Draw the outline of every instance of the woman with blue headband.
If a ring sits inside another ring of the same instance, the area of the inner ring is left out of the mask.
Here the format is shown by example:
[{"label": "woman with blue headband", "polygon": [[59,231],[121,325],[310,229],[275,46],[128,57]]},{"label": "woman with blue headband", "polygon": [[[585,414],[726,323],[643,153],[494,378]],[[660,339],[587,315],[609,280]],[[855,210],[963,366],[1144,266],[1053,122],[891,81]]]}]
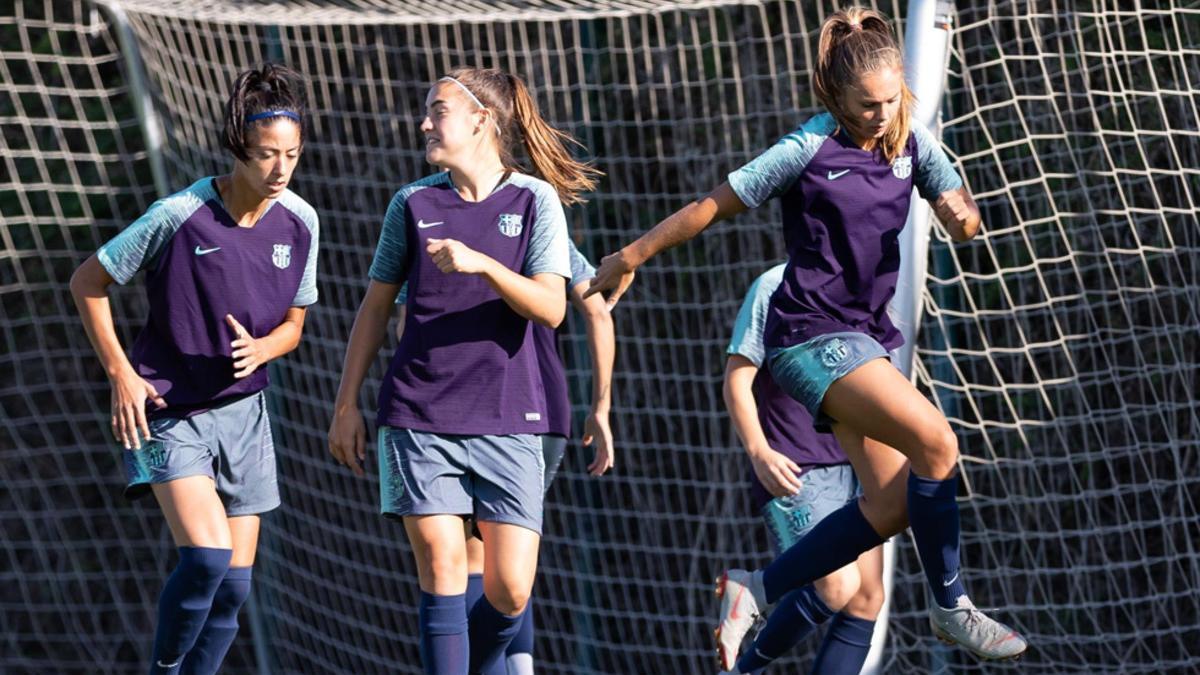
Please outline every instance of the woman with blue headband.
[{"label": "woman with blue headband", "polygon": [[[261,514],[279,506],[274,449],[263,389],[269,384],[265,364],[293,350],[300,340],[307,307],[316,302],[317,215],[311,206],[287,189],[302,150],[305,107],[303,85],[296,72],[273,63],[239,74],[227,103],[221,141],[235,158],[229,175],[202,178],[183,190],[155,202],[146,213],[87,259],[72,276],[71,289],[84,325],[111,383],[111,429],[123,449],[128,498],[154,493],[180,553],[178,564],[164,585],[160,598],[150,673],[216,673],[237,632],[237,613],[249,594]],[[107,289],[114,282],[126,284],[143,269],[150,312],[127,357],[116,335]]]}]

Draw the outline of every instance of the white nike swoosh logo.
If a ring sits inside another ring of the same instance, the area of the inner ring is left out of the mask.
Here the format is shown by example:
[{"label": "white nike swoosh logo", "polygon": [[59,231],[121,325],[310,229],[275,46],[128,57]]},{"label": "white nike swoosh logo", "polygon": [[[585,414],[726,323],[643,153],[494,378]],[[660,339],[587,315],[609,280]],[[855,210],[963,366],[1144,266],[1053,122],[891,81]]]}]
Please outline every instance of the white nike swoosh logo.
[{"label": "white nike swoosh logo", "polygon": [[417,225],[419,229],[423,229],[440,225],[444,223],[444,221],[441,221],[426,223],[422,220],[419,220]]},{"label": "white nike swoosh logo", "polygon": [[835,180],[849,173],[851,170],[843,170],[838,172],[828,171],[827,176],[828,180]]},{"label": "white nike swoosh logo", "polygon": [[956,573],[949,581],[943,582],[943,587],[948,587],[958,578],[959,574],[960,573]]},{"label": "white nike swoosh logo", "polygon": [[209,249],[203,249],[197,245],[194,251],[195,255],[200,256],[204,255],[220,250],[220,247],[216,247]]},{"label": "white nike swoosh logo", "polygon": [[156,664],[157,667],[166,668],[171,668],[177,665],[179,665],[180,661],[176,661],[175,663],[167,664],[160,660]]}]

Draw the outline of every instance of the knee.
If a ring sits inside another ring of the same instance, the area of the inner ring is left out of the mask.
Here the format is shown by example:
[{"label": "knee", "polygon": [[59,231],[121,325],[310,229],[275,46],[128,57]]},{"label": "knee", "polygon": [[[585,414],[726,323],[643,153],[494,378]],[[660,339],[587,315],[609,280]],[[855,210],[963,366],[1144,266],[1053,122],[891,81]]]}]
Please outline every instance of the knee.
[{"label": "knee", "polygon": [[957,436],[948,424],[944,422],[923,440],[924,452],[919,461],[913,461],[913,468],[923,477],[939,480],[945,480],[953,475],[957,467],[959,451]]},{"label": "knee", "polygon": [[496,610],[506,615],[514,616],[524,611],[528,604],[531,589],[520,587],[516,587],[510,584],[499,584],[496,588],[487,590],[486,595],[489,602]]},{"label": "knee", "polygon": [[814,583],[817,593],[829,608],[835,612],[841,611],[856,594],[859,588],[861,579],[856,566],[850,565],[828,575]]},{"label": "knee", "polygon": [[224,578],[229,569],[233,550],[224,548],[186,547],[181,547],[177,572],[181,573],[190,578],[207,583],[211,582],[218,583]]},{"label": "knee", "polygon": [[857,592],[848,601],[843,611],[855,617],[873,621],[877,619],[884,602],[884,591],[881,583],[868,583],[864,581],[860,585]]},{"label": "knee", "polygon": [[452,579],[465,578],[466,574],[466,555],[461,551],[446,551],[438,550],[433,547],[428,547],[418,559],[419,572],[436,585]]}]

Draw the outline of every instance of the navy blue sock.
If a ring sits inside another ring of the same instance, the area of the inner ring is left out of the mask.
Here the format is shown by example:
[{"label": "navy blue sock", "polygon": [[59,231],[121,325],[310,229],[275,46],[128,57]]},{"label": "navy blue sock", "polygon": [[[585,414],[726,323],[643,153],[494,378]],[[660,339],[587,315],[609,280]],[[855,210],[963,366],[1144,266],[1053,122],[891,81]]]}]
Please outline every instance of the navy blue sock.
[{"label": "navy blue sock", "polygon": [[422,591],[419,608],[420,650],[425,675],[467,675],[469,643],[465,595],[434,595]]},{"label": "navy blue sock", "polygon": [[227,549],[183,546],[178,548],[180,558],[177,566],[165,583],[159,599],[157,625],[150,670],[151,675],[161,675],[178,673],[184,657],[193,646],[206,621],[216,592],[229,567],[233,550]]},{"label": "navy blue sock", "polygon": [[910,525],[916,545],[930,588],[937,603],[944,608],[954,608],[958,597],[967,594],[959,573],[959,515],[956,497],[958,482],[957,475],[945,480],[936,480],[921,477],[910,471],[907,489],[907,501]]},{"label": "navy blue sock", "polygon": [[484,596],[483,578],[483,574],[469,574],[465,596],[466,611],[469,616],[476,603]]},{"label": "navy blue sock", "polygon": [[518,630],[524,613],[513,616],[508,616],[495,609],[485,595],[476,603],[469,616],[470,654],[470,673],[489,674],[491,668],[504,667],[505,651]]},{"label": "navy blue sock", "polygon": [[808,584],[856,560],[860,554],[882,543],[882,539],[863,516],[856,499],[822,519],[804,536],[764,569],[762,577],[767,602],[772,604],[786,593]]},{"label": "navy blue sock", "polygon": [[506,656],[511,656],[515,654],[532,654],[534,643],[534,627],[532,606],[533,602],[531,598],[527,603],[526,608],[523,614],[523,618],[516,634],[506,650]]},{"label": "navy blue sock", "polygon": [[820,599],[812,583],[787,594],[770,613],[766,624],[756,637],[752,646],[742,653],[737,662],[737,672],[748,673],[767,666],[770,662],[784,654],[819,625],[829,619],[835,613]]},{"label": "navy blue sock", "polygon": [[184,658],[181,675],[215,675],[239,630],[238,613],[250,594],[251,588],[252,567],[230,567],[215,592],[207,619],[194,645]]},{"label": "navy blue sock", "polygon": [[839,613],[832,620],[813,664],[812,675],[833,675],[856,674],[860,672],[870,649],[875,622]]}]

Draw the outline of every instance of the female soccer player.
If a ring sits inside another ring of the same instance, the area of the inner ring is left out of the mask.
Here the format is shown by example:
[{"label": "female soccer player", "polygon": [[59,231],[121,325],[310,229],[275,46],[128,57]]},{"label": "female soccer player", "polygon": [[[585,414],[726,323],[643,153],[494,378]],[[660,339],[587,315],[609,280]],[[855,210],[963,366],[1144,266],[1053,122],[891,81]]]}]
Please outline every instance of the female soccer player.
[{"label": "female soccer player", "polygon": [[[595,269],[568,238],[571,274],[568,285],[570,302],[584,317],[592,366],[592,408],[585,420],[582,441],[584,445],[595,445],[595,455],[587,470],[592,476],[601,476],[613,465],[612,435],[608,417],[611,406],[611,381],[615,351],[615,339],[611,315],[600,296],[584,299],[583,295]],[[533,328],[540,374],[546,392],[549,432],[541,436],[544,467],[543,493],[548,490],[562,461],[571,433],[571,415],[567,380],[557,348],[557,333],[548,327],[534,324]],[[505,652],[505,660],[486,675],[532,675],[534,638],[532,599],[530,599],[518,630]],[[468,612],[483,595],[484,544],[473,534],[473,525],[465,526],[468,575],[466,602]],[[396,300],[400,308],[396,331],[398,339],[403,339],[407,287],[403,287]]]},{"label": "female soccer player", "polygon": [[[305,111],[304,86],[295,72],[276,64],[240,73],[226,102],[222,141],[235,159],[228,175],[202,178],[186,189],[156,202],[144,215],[89,257],[72,276],[71,289],[87,333],[112,383],[112,431],[123,446],[129,498],[154,492],[179,550],[179,562],[160,594],[151,673],[216,673],[238,630],[237,613],[249,593],[259,528],[259,515],[280,505],[273,444],[263,391],[269,380],[264,364],[293,350],[299,344],[307,308],[317,300],[316,273],[319,222],[313,209],[287,188],[303,148]],[[144,268],[150,315],[126,358],[115,331],[106,288],[115,281],[124,284]]]},{"label": "female soccer player", "polygon": [[[572,139],[546,124],[521,79],[496,69],[460,68],[435,83],[426,97],[427,114],[422,124],[428,162],[445,170],[400,189],[388,208],[364,298],[352,329],[329,437],[332,455],[361,476],[366,432],[356,403],[363,379],[382,342],[390,310],[400,286],[407,281],[409,290],[405,331],[380,389],[378,414],[382,512],[401,517],[415,554],[422,593],[420,612],[422,658],[427,673],[462,673],[495,667],[519,626],[534,579],[542,518],[543,459],[539,435],[549,432],[545,391],[539,374],[532,324],[556,327],[564,317],[569,266],[566,224],[562,204],[580,202],[579,193],[593,189],[594,169],[571,158],[564,144]],[[467,570],[462,517],[474,518],[485,544],[484,597],[466,614]],[[540,179],[519,172],[512,153],[520,138]]]},{"label": "female soccer player", "polygon": [[[724,576],[721,635],[736,644],[758,614],[785,594],[845,565],[910,523],[933,597],[929,618],[936,634],[986,658],[1009,658],[1024,652],[1025,642],[1015,631],[987,617],[970,603],[958,570],[957,440],[947,421],[885,357],[903,340],[885,312],[895,289],[900,257],[898,237],[905,221],[913,186],[934,205],[935,214],[955,241],[971,240],[980,226],[979,210],[932,135],[909,117],[912,97],[904,82],[901,55],[887,21],[877,12],[856,7],[832,14],[822,27],[812,86],[827,112],[819,114],[738,171],[708,196],[681,209],[630,245],[604,259],[588,293],[611,289],[610,307],[630,285],[636,268],[660,251],[689,240],[711,224],[780,196],[789,258],[782,285],[773,296],[764,335],[769,370],[777,383],[807,408],[819,426],[831,426],[862,482],[865,498],[830,515],[765,570],[750,573],[734,569]],[[899,449],[912,464],[906,484],[888,483],[876,463],[892,454],[878,445]]]},{"label": "female soccer player", "polygon": [[[738,313],[728,352],[724,388],[726,406],[752,464],[752,501],[764,517],[775,553],[780,555],[823,518],[859,496],[858,481],[832,433],[816,431],[808,411],[775,384],[768,371],[761,368],[765,357],[763,337],[771,297],[782,281],[786,265],[779,264],[761,275],[751,286]],[[718,632],[718,648],[722,664],[734,664],[736,673],[754,673],[779,657],[820,624],[833,618],[811,670],[815,674],[839,675],[859,672],[869,651],[875,621],[883,602],[882,549],[878,546],[860,555],[856,561],[784,596],[748,651],[737,657],[739,644],[725,644]],[[893,476],[906,469],[904,457],[896,452]]]}]

